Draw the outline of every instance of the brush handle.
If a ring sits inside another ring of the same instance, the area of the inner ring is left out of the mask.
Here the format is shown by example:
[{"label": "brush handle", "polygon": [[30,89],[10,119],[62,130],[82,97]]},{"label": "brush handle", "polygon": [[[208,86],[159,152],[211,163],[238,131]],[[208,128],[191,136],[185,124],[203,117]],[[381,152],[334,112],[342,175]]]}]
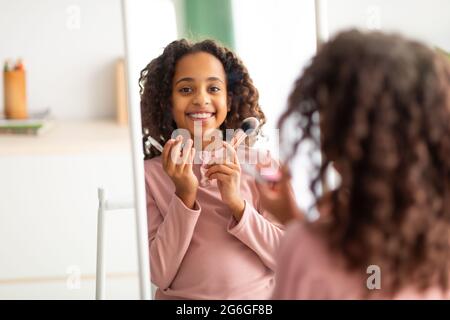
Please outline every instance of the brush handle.
[{"label": "brush handle", "polygon": [[259,171],[254,165],[251,165],[246,163],[242,163],[241,165],[241,169],[245,172],[251,176],[259,183],[277,183],[281,178],[280,172],[278,171],[275,172],[271,174],[264,174]]},{"label": "brush handle", "polygon": [[247,135],[243,130],[239,129],[238,129],[236,134],[234,138],[236,138],[236,140],[232,145],[233,148],[237,149],[240,144],[244,141],[247,136]]},{"label": "brush handle", "polygon": [[162,153],[163,152],[163,148],[161,144],[153,138],[150,136],[147,137],[147,138],[151,145],[153,145],[156,149]]}]

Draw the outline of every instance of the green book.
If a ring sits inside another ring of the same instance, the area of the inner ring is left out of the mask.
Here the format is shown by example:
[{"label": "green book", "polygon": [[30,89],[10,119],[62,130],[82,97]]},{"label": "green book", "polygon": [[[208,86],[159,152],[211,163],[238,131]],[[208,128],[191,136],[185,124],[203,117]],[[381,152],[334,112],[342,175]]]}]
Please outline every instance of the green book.
[{"label": "green book", "polygon": [[48,130],[52,126],[52,122],[49,118],[49,110],[46,111],[29,115],[31,116],[27,119],[12,119],[0,118],[0,134],[16,134],[35,135],[39,135]]}]

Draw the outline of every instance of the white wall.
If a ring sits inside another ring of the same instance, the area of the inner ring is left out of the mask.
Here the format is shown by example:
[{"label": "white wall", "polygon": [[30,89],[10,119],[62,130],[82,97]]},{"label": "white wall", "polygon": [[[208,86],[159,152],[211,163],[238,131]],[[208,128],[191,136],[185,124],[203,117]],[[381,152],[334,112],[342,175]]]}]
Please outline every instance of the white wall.
[{"label": "white wall", "polygon": [[410,37],[417,38],[430,44],[439,46],[450,51],[450,1],[446,0],[394,0],[341,0],[337,1],[328,1],[328,20],[330,35],[342,29],[353,27],[358,27],[368,29],[380,29],[386,31],[393,31],[400,32]]},{"label": "white wall", "polygon": [[[128,53],[127,57],[129,80],[131,84],[131,88],[136,88],[130,94],[131,103],[133,104],[133,109],[140,110],[140,100],[138,78],[139,80],[141,70],[145,68],[150,61],[158,57],[169,43],[177,39],[177,29],[175,7],[172,0],[128,0],[128,10],[127,15],[131,18],[127,22],[127,29]],[[141,124],[136,124],[141,132]]]},{"label": "white wall", "polygon": [[242,1],[236,0],[232,2],[236,44],[236,50],[249,70],[251,76],[260,94],[260,104],[267,117],[268,122],[267,128],[274,128],[278,119],[286,105],[286,100],[290,92],[293,83],[300,73],[302,69],[315,52],[314,0],[303,1],[289,0],[278,1],[268,0],[250,0]]},{"label": "white wall", "polygon": [[[23,57],[27,73],[28,109],[32,111],[50,107],[56,119],[86,119],[112,117],[115,113],[115,82],[114,61],[123,54],[122,22],[120,0],[0,0],[0,61],[2,65],[6,58]],[[0,90],[0,109],[3,110],[3,90]],[[3,88],[3,77],[0,78],[0,88]]]},{"label": "white wall", "polygon": [[[278,119],[287,106],[287,100],[294,82],[315,53],[316,49],[314,0],[285,0],[281,1],[267,0],[248,0],[244,1],[234,0],[232,3],[235,28],[236,50],[246,66],[260,94],[260,105],[267,118],[267,123],[265,131],[270,140],[266,143],[260,143],[258,147],[270,149],[275,158],[279,155],[278,135],[275,131]],[[299,206],[305,209],[311,204],[312,199],[308,189],[306,158],[302,156],[294,161],[292,173]]]}]

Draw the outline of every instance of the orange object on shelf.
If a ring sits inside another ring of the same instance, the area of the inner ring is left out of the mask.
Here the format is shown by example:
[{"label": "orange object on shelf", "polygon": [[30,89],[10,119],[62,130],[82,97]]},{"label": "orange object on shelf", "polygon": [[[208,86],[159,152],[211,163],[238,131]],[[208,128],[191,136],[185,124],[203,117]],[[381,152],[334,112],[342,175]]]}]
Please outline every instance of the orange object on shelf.
[{"label": "orange object on shelf", "polygon": [[125,63],[123,58],[117,60],[116,65],[116,120],[118,124],[124,126],[128,125],[128,109],[127,94],[127,90],[125,70]]},{"label": "orange object on shelf", "polygon": [[4,71],[4,99],[5,117],[8,119],[24,119],[28,118],[26,99],[26,84],[25,71],[23,69],[17,70]]}]

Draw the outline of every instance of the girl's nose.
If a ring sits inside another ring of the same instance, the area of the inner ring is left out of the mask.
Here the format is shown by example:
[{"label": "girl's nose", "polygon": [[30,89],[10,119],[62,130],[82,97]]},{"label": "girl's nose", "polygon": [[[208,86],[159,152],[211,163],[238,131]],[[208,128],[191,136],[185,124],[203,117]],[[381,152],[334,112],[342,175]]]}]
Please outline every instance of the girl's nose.
[{"label": "girl's nose", "polygon": [[201,106],[210,104],[210,98],[208,94],[204,92],[200,92],[194,97],[193,102],[193,104]]}]

